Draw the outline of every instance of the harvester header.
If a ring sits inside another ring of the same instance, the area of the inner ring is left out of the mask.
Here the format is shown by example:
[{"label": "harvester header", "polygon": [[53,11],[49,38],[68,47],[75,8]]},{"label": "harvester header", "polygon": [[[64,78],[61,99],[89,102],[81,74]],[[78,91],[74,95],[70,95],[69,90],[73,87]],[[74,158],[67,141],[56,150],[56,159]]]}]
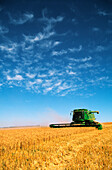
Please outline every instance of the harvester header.
[{"label": "harvester header", "polygon": [[102,125],[98,122],[95,121],[95,117],[94,113],[100,114],[99,113],[99,111],[93,111],[86,109],[74,109],[72,112],[73,116],[72,114],[72,121],[71,123],[55,124],[50,124],[50,127],[55,128],[70,127],[95,127],[99,129],[97,130],[101,130],[102,129]]}]

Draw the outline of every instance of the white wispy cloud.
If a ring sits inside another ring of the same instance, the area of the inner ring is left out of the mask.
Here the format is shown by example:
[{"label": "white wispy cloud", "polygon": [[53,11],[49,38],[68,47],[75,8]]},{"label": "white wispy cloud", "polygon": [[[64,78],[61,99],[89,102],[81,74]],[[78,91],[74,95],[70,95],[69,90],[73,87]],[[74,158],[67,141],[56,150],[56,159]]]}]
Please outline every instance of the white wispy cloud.
[{"label": "white wispy cloud", "polygon": [[37,75],[36,74],[32,74],[26,73],[26,76],[32,79],[33,78]]},{"label": "white wispy cloud", "polygon": [[[29,51],[33,50],[33,45],[37,45],[39,49],[40,48],[43,48],[45,50],[46,47],[46,50],[49,50],[54,47],[59,45],[61,42],[57,40],[58,41],[50,40],[48,39],[50,38],[56,34],[55,29],[53,29],[56,23],[62,22],[64,18],[63,16],[51,17],[49,18],[45,15],[47,15],[47,9],[44,9],[42,12],[42,18],[38,19],[38,21],[43,23],[44,25],[44,26],[41,32],[36,33],[38,34],[32,35],[27,35],[23,34],[23,35],[25,42],[24,44],[23,42],[23,49],[24,51],[28,50]],[[28,46],[25,44],[29,44]],[[60,54],[61,56],[61,53]]]},{"label": "white wispy cloud", "polygon": [[43,78],[47,77],[47,74],[38,74],[38,77]]},{"label": "white wispy cloud", "polygon": [[13,18],[9,12],[8,14],[10,20],[10,24],[11,23],[15,25],[21,25],[27,22],[32,20],[34,16],[32,13],[26,13],[28,12],[24,13],[25,14],[18,16],[20,17]]},{"label": "white wispy cloud", "polygon": [[50,91],[52,91],[53,87],[54,86],[46,88],[42,91],[45,93],[45,94],[49,92]]},{"label": "white wispy cloud", "polygon": [[53,48],[53,42],[50,40],[43,40],[45,41],[41,41],[43,42],[38,45],[40,48],[41,48],[49,50],[49,49]]},{"label": "white wispy cloud", "polygon": [[44,37],[45,35],[41,33],[36,34],[38,35],[33,36],[29,36],[23,35],[26,41],[31,41],[29,42],[33,43],[37,41],[41,41],[40,40],[44,39]]},{"label": "white wispy cloud", "polygon": [[62,22],[64,19],[64,17],[62,16],[58,16],[55,18],[53,17],[49,18],[45,15],[47,15],[47,9],[43,9],[42,12],[42,18],[39,19],[39,21],[46,23],[46,27],[44,28],[44,32],[51,32],[52,28],[53,30],[54,25],[58,23],[58,22]]},{"label": "white wispy cloud", "polygon": [[107,76],[102,76],[98,77],[98,76],[94,78],[96,79],[88,79],[87,82],[91,83],[93,85],[101,84],[101,86],[103,82],[107,82],[109,79],[109,77]]},{"label": "white wispy cloud", "polygon": [[89,57],[79,58],[71,58],[73,57],[68,58],[68,60],[81,63],[82,62],[84,62],[92,60],[92,57],[90,55]]},{"label": "white wispy cloud", "polygon": [[101,45],[100,45],[96,47],[96,52],[101,52],[105,50],[105,47]]},{"label": "white wispy cloud", "polygon": [[44,17],[39,20],[44,21],[45,21],[49,23],[50,24],[54,24],[60,22],[62,22],[64,18],[63,16],[57,16],[56,18],[52,17],[50,18],[45,17],[45,14]]},{"label": "white wispy cloud", "polygon": [[48,74],[49,72],[49,76],[52,76],[57,72],[53,70],[49,70]]},{"label": "white wispy cloud", "polygon": [[88,57],[83,58],[79,61],[84,62],[92,60],[92,57],[90,56]]},{"label": "white wispy cloud", "polygon": [[41,48],[45,49],[46,47],[46,50],[49,50],[55,47],[56,46],[57,46],[62,42],[56,41],[45,39],[45,40],[41,42],[38,46]]},{"label": "white wispy cloud", "polygon": [[40,93],[39,88],[39,87],[43,81],[42,79],[36,79],[33,81],[27,81],[26,84],[26,89],[28,90],[32,90],[37,93]]},{"label": "white wispy cloud", "polygon": [[54,51],[52,52],[52,56],[61,56],[59,55],[67,54],[67,51],[66,50],[62,50],[60,51]]},{"label": "white wispy cloud", "polygon": [[59,41],[55,41],[53,45],[53,46],[57,46],[58,45],[62,43]]},{"label": "white wispy cloud", "polygon": [[81,68],[85,68],[84,69],[93,67],[93,64],[89,63],[83,63],[85,64],[81,64],[77,67]]},{"label": "white wispy cloud", "polygon": [[[45,80],[45,81],[42,85],[42,86],[45,90],[48,89],[54,89],[54,92],[52,93],[56,93],[57,88],[61,86],[62,80],[61,80],[57,78],[55,79],[53,76],[52,79]],[[48,91],[47,90],[47,92],[48,92]]]},{"label": "white wispy cloud", "polygon": [[[34,46],[33,47],[33,43],[28,44],[30,43],[26,43],[26,41],[24,41],[20,43],[20,47],[22,47],[22,50],[27,52],[33,50]],[[25,35],[23,35],[24,37],[25,39]]]},{"label": "white wispy cloud", "polygon": [[47,39],[54,35],[55,33],[53,30],[52,32],[46,33],[42,32],[44,33],[39,32],[38,34],[33,36],[23,35],[26,41],[28,41],[32,43],[34,43],[42,40]]},{"label": "white wispy cloud", "polygon": [[61,85],[62,81],[61,80],[57,80],[59,81],[55,83],[54,86],[57,87]]},{"label": "white wispy cloud", "polygon": [[76,75],[77,73],[72,71],[66,70],[66,72],[70,75]]},{"label": "white wispy cloud", "polygon": [[55,18],[53,17],[49,18],[45,15],[47,15],[47,9],[43,9],[42,12],[42,18],[38,19],[41,21],[45,21],[51,24],[57,23],[58,22],[62,22],[64,18],[63,16],[58,16]]},{"label": "white wispy cloud", "polygon": [[37,93],[39,93],[39,86],[42,82],[44,80],[38,79],[33,80],[35,81],[30,81],[26,82],[26,89],[31,90],[32,90]]},{"label": "white wispy cloud", "polygon": [[98,78],[95,80],[98,81],[108,80],[110,78],[107,76],[103,76]]},{"label": "white wispy cloud", "polygon": [[76,47],[72,48],[69,48],[69,51],[72,52],[80,52],[82,49],[82,45],[80,45],[79,48],[74,48]]},{"label": "white wispy cloud", "polygon": [[22,59],[24,63],[25,66],[30,66],[33,62],[33,61],[23,56]]},{"label": "white wispy cloud", "polygon": [[10,42],[6,44],[1,44],[0,47],[1,52],[2,51],[6,51],[8,53],[15,53],[16,50],[18,45],[16,45],[18,44],[14,42]]},{"label": "white wispy cloud", "polygon": [[66,50],[56,51],[52,51],[52,56],[60,56],[64,54],[66,54],[70,52],[70,53],[79,52],[82,50],[82,45],[80,45],[79,48],[75,48],[74,46],[74,48],[70,48]]},{"label": "white wispy cloud", "polygon": [[26,83],[27,88],[29,88],[33,87],[34,83],[35,84],[37,83],[35,81],[31,82],[33,81],[28,81],[27,85]]},{"label": "white wispy cloud", "polygon": [[12,71],[9,69],[5,70],[2,71],[3,75],[3,76],[7,77],[7,75]]},{"label": "white wispy cloud", "polygon": [[[53,77],[52,79],[46,80],[45,81],[42,85],[43,89],[43,91],[46,95],[48,92],[55,94],[56,94],[57,89],[58,89],[58,94],[59,92],[59,89],[58,88],[60,88],[62,81],[63,80],[57,80],[59,79],[55,80]],[[60,89],[61,92],[63,90],[61,89]],[[64,84],[64,86],[65,86],[65,85]]]},{"label": "white wispy cloud", "polygon": [[45,81],[42,85],[42,87],[48,87],[52,85],[52,80],[51,79],[49,80],[45,80]]},{"label": "white wispy cloud", "polygon": [[[78,90],[76,85],[73,85],[76,87],[72,87],[72,85],[70,88],[63,91],[62,90],[60,94],[59,92],[59,96],[65,96]],[[80,88],[79,87],[79,89],[80,89]],[[76,94],[75,93],[75,95],[76,95]]]},{"label": "white wispy cloud", "polygon": [[17,75],[13,77],[12,77],[8,75],[7,76],[7,80],[19,80],[17,81],[22,80],[23,80],[23,77],[21,75]]},{"label": "white wispy cloud", "polygon": [[20,68],[16,68],[15,70],[14,68],[14,73],[17,74],[21,73],[22,72]]},{"label": "white wispy cloud", "polygon": [[12,47],[8,47],[4,45],[0,45],[1,52],[2,51],[6,51],[10,52],[14,50],[13,49]]},{"label": "white wispy cloud", "polygon": [[37,79],[34,81],[38,84],[40,84],[44,81],[43,80],[38,78],[39,79]]},{"label": "white wispy cloud", "polygon": [[105,45],[98,45],[93,48],[92,50],[92,48],[88,51],[92,53],[93,52],[99,52],[106,51],[112,48],[112,43],[109,44],[104,46]]},{"label": "white wispy cloud", "polygon": [[58,85],[57,93],[59,93],[64,90],[71,88],[71,86],[64,82],[64,83],[59,86]]}]

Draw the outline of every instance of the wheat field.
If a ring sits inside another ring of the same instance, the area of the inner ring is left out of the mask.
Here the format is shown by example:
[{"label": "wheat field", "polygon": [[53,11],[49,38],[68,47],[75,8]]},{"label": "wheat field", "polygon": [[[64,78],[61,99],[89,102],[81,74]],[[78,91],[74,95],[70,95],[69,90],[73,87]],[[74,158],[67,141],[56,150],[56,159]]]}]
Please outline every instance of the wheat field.
[{"label": "wheat field", "polygon": [[42,170],[64,170],[87,169],[94,170],[105,169],[112,169],[112,124],[103,124],[103,130],[98,130],[94,127],[74,128],[64,128],[54,129],[47,127],[39,127],[15,129],[1,129],[0,132],[0,170],[33,170],[37,169]]}]

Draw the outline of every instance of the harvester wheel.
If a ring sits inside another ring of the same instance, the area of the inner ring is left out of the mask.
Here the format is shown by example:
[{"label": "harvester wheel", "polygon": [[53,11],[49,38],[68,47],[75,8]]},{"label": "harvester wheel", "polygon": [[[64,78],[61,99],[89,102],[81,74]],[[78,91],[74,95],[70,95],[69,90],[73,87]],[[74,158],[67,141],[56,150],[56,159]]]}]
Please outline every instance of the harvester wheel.
[{"label": "harvester wheel", "polygon": [[101,123],[98,127],[98,130],[102,130],[102,126]]}]

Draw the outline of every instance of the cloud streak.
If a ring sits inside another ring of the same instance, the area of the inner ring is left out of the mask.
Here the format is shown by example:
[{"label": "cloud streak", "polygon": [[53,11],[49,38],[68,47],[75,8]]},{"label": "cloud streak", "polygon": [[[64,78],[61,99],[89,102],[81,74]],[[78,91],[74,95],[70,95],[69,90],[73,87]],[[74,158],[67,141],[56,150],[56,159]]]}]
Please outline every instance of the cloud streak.
[{"label": "cloud streak", "polygon": [[8,15],[10,20],[10,24],[11,23],[15,25],[21,25],[27,22],[32,20],[34,16],[32,13],[25,13],[19,17],[13,18],[9,12]]},{"label": "cloud streak", "polygon": [[52,51],[52,56],[60,56],[65,54],[70,53],[80,52],[82,49],[82,45],[80,45],[79,48],[70,48],[67,50],[56,51]]},{"label": "cloud streak", "polygon": [[15,82],[15,80],[19,81],[23,80],[23,77],[21,75],[17,75],[13,77],[10,77],[8,74],[7,76],[7,80],[14,80]]}]

